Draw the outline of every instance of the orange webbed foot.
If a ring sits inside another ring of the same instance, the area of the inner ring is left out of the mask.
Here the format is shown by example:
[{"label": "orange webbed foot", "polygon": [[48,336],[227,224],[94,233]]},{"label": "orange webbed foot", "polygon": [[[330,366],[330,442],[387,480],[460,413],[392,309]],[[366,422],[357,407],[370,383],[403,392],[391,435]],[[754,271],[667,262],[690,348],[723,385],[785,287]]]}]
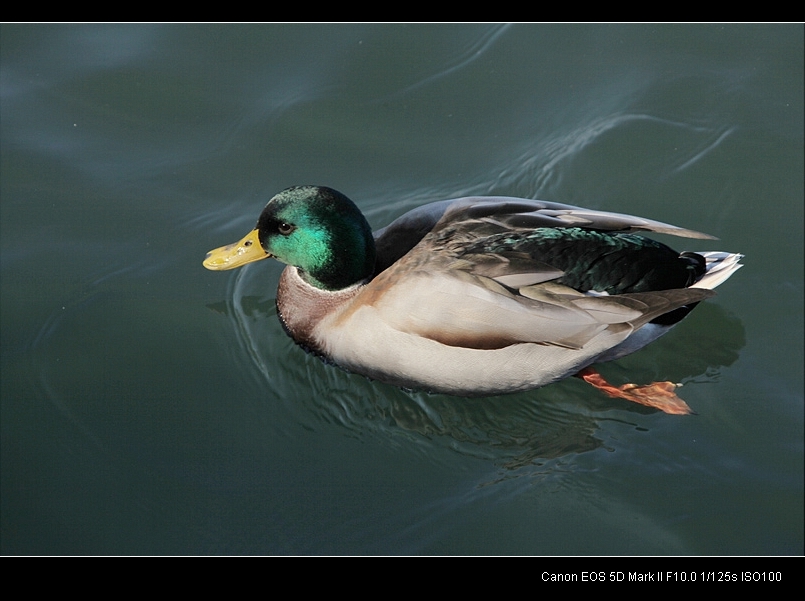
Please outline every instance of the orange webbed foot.
[{"label": "orange webbed foot", "polygon": [[668,381],[662,382],[656,382],[642,386],[629,383],[618,387],[607,382],[595,369],[588,367],[576,374],[581,379],[614,398],[621,398],[660,410],[668,414],[685,415],[693,413],[688,404],[673,392],[678,386]]}]

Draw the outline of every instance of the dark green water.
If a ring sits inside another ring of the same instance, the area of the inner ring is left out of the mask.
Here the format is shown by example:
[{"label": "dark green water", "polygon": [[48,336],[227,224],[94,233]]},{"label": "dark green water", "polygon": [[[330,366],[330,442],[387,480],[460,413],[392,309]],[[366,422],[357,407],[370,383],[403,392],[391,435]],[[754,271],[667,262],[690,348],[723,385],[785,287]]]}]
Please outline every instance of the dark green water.
[{"label": "dark green water", "polygon": [[[261,26],[3,25],[0,32],[1,443],[1,549],[3,554],[803,554],[803,28],[799,25],[455,25],[265,25]],[[287,186],[308,183],[332,186],[354,199],[376,228],[421,203],[470,194],[499,194],[550,200],[645,216],[717,235],[718,242],[662,239],[680,249],[743,252],[745,267],[667,337],[604,370],[614,381],[684,381],[680,394],[699,415],[677,418],[606,397],[575,379],[512,397],[469,400],[407,392],[342,372],[305,354],[284,335],[273,307],[280,265],[263,262],[237,272],[211,273],[200,266],[207,250],[245,235],[269,197]]]}]

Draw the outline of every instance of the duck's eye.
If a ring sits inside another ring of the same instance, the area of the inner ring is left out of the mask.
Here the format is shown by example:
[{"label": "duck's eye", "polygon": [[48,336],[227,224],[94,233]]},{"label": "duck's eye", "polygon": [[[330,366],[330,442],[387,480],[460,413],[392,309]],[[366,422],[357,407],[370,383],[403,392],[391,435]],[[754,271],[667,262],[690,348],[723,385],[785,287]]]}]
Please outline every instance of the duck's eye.
[{"label": "duck's eye", "polygon": [[289,234],[294,230],[294,225],[283,222],[280,222],[278,226],[278,230],[280,234],[284,235],[288,235]]}]

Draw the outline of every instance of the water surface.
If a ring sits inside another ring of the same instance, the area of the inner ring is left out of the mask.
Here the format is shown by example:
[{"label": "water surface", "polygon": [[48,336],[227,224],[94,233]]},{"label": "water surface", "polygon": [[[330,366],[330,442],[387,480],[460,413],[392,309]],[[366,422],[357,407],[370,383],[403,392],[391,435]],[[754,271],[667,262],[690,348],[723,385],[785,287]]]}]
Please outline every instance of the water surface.
[{"label": "water surface", "polygon": [[[3,25],[0,34],[0,191],[2,402],[2,552],[6,554],[802,554],[803,540],[803,27],[776,25],[477,25]],[[662,239],[681,249],[741,251],[746,266],[668,336],[640,352],[603,369],[616,382],[674,379],[697,416],[678,418],[605,397],[576,379],[505,398],[461,399],[400,390],[328,366],[298,349],[278,325],[274,301],[280,265],[263,262],[235,272],[211,273],[200,267],[206,251],[245,235],[269,197],[287,186],[310,183],[335,187],[356,201],[375,228],[422,203],[470,194],[513,195],[640,215],[717,235],[718,242]]]}]

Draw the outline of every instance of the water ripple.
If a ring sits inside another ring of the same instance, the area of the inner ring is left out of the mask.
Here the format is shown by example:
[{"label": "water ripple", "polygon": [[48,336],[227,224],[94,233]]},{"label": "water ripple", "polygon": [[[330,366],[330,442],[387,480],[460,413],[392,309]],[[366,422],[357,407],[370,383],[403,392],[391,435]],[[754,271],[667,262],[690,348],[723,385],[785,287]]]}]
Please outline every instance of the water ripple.
[{"label": "water ripple", "polygon": [[431,84],[436,81],[460,71],[478,59],[493,46],[496,41],[510,28],[512,24],[498,24],[492,26],[477,39],[467,46],[453,62],[440,70],[376,102],[385,102],[410,93],[418,89]]}]

